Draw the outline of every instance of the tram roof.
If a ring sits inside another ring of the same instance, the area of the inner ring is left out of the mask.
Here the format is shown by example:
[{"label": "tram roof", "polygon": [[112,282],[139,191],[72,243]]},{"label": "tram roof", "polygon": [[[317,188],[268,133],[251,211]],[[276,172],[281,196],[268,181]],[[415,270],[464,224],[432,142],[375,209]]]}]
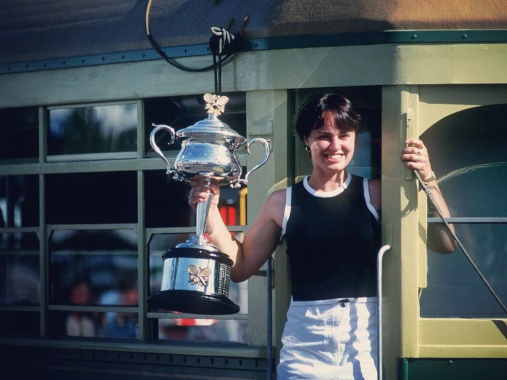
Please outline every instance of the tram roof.
[{"label": "tram roof", "polygon": [[414,1],[410,0],[341,0],[337,1],[321,0],[151,0],[126,1],[122,0],[2,0],[0,4],[0,63],[21,62],[151,49],[146,33],[146,9],[150,5],[149,25],[152,35],[162,48],[207,44],[212,26],[227,27],[233,22],[228,31],[238,32],[244,19],[249,18],[244,26],[243,35],[246,39],[297,38],[326,36],[356,33],[413,30],[490,30],[507,29],[507,12],[504,0],[491,0],[480,2],[473,0]]}]

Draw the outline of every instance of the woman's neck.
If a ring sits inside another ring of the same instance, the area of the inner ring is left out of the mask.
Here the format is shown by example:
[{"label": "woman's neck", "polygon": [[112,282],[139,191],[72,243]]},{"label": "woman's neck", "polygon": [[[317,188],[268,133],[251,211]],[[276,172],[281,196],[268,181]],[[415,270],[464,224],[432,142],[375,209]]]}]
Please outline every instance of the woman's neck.
[{"label": "woman's neck", "polygon": [[319,191],[328,192],[335,191],[343,185],[347,178],[347,174],[346,169],[338,173],[322,173],[313,171],[308,179],[308,183],[314,190]]}]

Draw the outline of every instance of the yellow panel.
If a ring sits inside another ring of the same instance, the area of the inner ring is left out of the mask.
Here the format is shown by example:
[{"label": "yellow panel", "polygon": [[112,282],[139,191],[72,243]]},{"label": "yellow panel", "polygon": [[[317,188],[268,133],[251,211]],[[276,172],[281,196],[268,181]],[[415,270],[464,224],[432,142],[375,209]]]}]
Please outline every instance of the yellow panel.
[{"label": "yellow panel", "polygon": [[494,320],[484,319],[422,319],[420,322],[420,353],[421,357],[474,357],[507,358],[507,319]]},{"label": "yellow panel", "polygon": [[[487,105],[507,103],[507,89],[505,85],[461,85],[445,86],[439,85],[437,86],[421,86],[419,90],[420,99],[419,110],[419,124],[422,133],[440,120],[454,113],[462,111],[470,108]],[[505,61],[507,63],[507,56]]]},{"label": "yellow panel", "polygon": [[[238,54],[232,64],[224,66],[222,76],[222,88],[224,92],[321,87],[421,84],[466,84],[507,83],[507,44],[496,43],[492,44],[417,44],[405,45],[395,44],[348,46],[261,51]],[[0,102],[3,107],[115,100],[142,97],[165,96],[210,92],[213,87],[213,73],[187,73],[172,67],[162,60],[14,74],[0,75]],[[210,57],[181,58],[181,63],[193,67],[208,66]]]}]

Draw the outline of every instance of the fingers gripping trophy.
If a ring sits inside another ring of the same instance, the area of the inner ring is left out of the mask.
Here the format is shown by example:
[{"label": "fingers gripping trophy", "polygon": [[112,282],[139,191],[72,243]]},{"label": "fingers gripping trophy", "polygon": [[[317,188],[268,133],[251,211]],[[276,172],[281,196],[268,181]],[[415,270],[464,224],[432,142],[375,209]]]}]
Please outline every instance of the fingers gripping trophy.
[{"label": "fingers gripping trophy", "polygon": [[[150,136],[150,143],[155,152],[163,159],[167,166],[167,174],[172,175],[174,180],[190,182],[194,177],[203,176],[209,185],[212,181],[218,185],[239,188],[243,185],[247,185],[249,175],[263,165],[269,158],[270,150],[268,141],[261,138],[246,139],[217,118],[224,112],[228,97],[206,93],[204,97],[208,117],[189,127],[176,131],[170,126],[153,124],[154,128]],[[153,305],[171,311],[200,314],[232,314],[239,311],[239,307],[228,298],[230,273],[233,262],[229,257],[208,241],[204,234],[211,200],[208,196],[207,202],[197,204],[196,217],[196,234],[187,241],[167,250],[162,256],[163,262],[163,273],[161,289],[147,300]],[[237,155],[241,150],[250,155],[250,146],[255,143],[261,143],[265,149],[265,154],[262,160],[241,178],[242,170]],[[171,169],[170,163],[156,143],[156,135],[161,131],[168,132],[171,136],[169,146],[176,141],[182,146]]]}]

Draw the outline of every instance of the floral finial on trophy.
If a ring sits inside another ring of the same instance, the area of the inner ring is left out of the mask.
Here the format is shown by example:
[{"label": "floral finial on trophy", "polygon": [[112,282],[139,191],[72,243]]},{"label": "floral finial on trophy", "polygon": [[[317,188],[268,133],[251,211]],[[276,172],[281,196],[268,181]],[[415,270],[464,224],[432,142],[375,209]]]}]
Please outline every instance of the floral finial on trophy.
[{"label": "floral finial on trophy", "polygon": [[225,106],[229,99],[227,96],[220,96],[215,94],[205,93],[203,97],[206,103],[205,108],[208,112],[208,114],[218,116],[222,114],[225,110]]}]

